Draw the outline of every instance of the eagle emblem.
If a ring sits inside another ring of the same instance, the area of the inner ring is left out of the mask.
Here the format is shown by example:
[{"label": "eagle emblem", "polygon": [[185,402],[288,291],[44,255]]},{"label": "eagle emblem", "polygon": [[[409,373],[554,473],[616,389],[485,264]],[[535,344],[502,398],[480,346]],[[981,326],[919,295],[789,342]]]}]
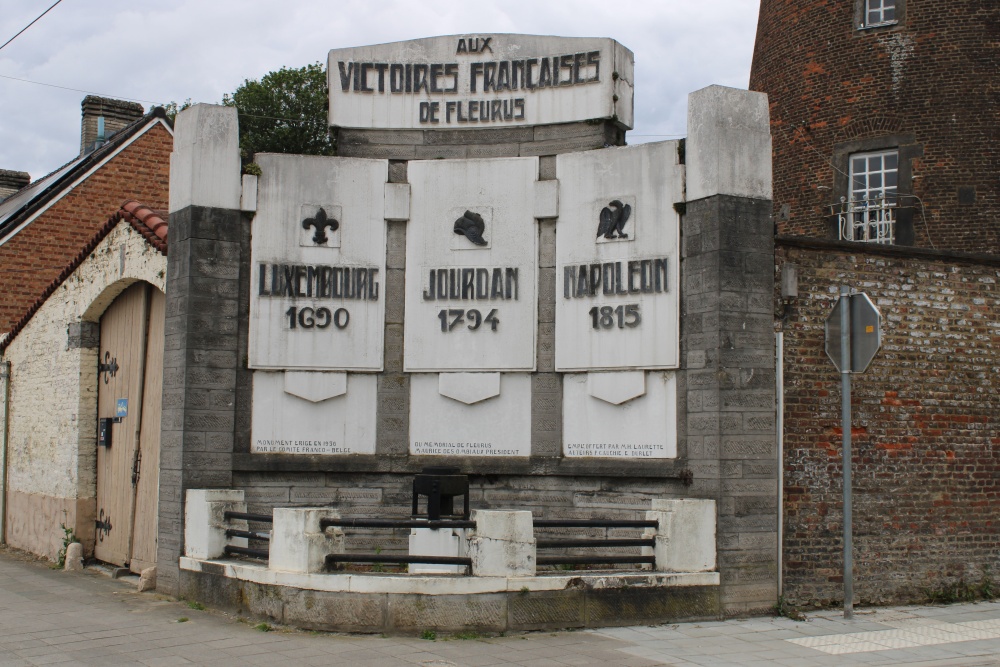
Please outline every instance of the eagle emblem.
[{"label": "eagle emblem", "polygon": [[462,217],[455,221],[453,230],[455,234],[465,235],[467,239],[476,245],[485,246],[488,242],[482,237],[485,230],[485,222],[480,214],[467,210]]},{"label": "eagle emblem", "polygon": [[615,239],[617,234],[617,238],[628,238],[628,235],[623,231],[624,227],[630,216],[631,210],[631,206],[616,199],[610,202],[608,206],[603,208],[600,214],[600,220],[597,235],[599,239],[602,235],[607,239]]}]

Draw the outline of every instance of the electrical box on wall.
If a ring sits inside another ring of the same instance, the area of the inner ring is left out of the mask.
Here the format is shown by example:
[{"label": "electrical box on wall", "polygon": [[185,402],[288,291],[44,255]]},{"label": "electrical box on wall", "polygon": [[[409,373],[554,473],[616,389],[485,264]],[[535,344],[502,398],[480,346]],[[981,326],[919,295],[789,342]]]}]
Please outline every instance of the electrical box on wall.
[{"label": "electrical box on wall", "polygon": [[98,441],[98,446],[110,448],[112,443],[112,425],[116,420],[112,418],[99,418]]}]

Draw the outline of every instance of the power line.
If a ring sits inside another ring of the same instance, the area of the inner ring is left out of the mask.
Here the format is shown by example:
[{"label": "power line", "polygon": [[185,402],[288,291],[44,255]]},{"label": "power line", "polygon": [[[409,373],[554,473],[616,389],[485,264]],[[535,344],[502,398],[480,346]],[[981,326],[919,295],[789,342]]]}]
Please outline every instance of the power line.
[{"label": "power line", "polygon": [[0,74],[0,78],[60,89],[75,92],[83,93],[89,95],[94,95],[128,101],[141,102],[156,105],[160,103],[150,100],[146,100],[89,91],[70,87],[24,79]]},{"label": "power line", "polygon": [[1,50],[13,41],[35,23],[55,7],[63,1],[61,0],[55,0],[57,1],[16,34],[8,40],[2,45],[0,45],[0,50]]}]

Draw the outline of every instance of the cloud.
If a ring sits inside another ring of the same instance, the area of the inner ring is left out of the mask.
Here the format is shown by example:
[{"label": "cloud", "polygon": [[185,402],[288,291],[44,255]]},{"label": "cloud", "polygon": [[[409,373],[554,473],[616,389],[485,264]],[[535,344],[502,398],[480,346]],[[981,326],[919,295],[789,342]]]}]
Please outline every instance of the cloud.
[{"label": "cloud", "polygon": [[[66,0],[0,52],[0,75],[78,89],[64,90],[0,77],[0,168],[23,170],[38,178],[73,158],[79,149],[80,103],[88,92],[139,101],[147,108],[156,103],[187,100],[216,103],[243,82],[284,66],[295,67],[325,60],[330,49],[448,34],[514,33],[612,37],[634,51],[636,62],[636,126],[629,139],[632,143],[685,133],[687,92],[715,83],[738,87],[747,86],[757,15],[757,3],[739,0],[699,3],[681,0],[540,2],[533,0],[452,3],[424,0],[363,0],[268,2],[263,0],[163,1],[105,0],[99,3]],[[5,41],[42,12],[48,3],[8,0],[0,18],[0,41]]]}]

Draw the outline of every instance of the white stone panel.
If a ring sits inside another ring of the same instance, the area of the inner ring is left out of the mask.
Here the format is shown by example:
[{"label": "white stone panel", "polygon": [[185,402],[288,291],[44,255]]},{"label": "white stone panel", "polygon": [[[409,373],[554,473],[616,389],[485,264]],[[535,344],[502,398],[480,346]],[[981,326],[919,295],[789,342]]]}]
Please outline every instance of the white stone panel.
[{"label": "white stone panel", "polygon": [[[346,392],[317,402],[286,392],[284,373],[278,372],[256,371],[253,378],[253,394],[251,451],[257,453],[316,454],[369,454],[375,451],[376,426],[377,380],[376,375],[362,374],[347,374]],[[311,384],[322,386],[326,382],[312,379]],[[335,385],[337,373],[332,373],[330,385]],[[297,392],[303,385],[295,382]]]},{"label": "white stone panel", "polygon": [[535,205],[534,216],[537,218],[550,218],[558,216],[558,181],[554,180],[540,181],[535,183]]},{"label": "white stone panel", "polygon": [[347,373],[338,372],[285,371],[284,376],[284,389],[285,393],[316,403],[345,394],[347,390]]},{"label": "white stone panel", "polygon": [[256,175],[245,174],[242,176],[241,203],[241,210],[247,212],[255,212],[257,207],[257,192],[258,180]]},{"label": "white stone panel", "polygon": [[468,549],[472,564],[472,574],[476,576],[503,577],[534,576],[536,566],[536,543],[533,530],[532,515],[531,511],[499,511],[473,510],[471,518],[476,522],[476,528],[469,535]]},{"label": "white stone panel", "polygon": [[529,374],[501,374],[499,395],[470,405],[442,395],[439,391],[439,380],[436,374],[413,374],[410,383],[410,453],[416,455],[462,456],[530,456],[531,385]]},{"label": "white stone panel", "polygon": [[257,158],[263,172],[259,179],[258,209],[252,227],[252,261],[249,364],[251,368],[318,370],[381,370],[383,362],[384,298],[386,238],[385,210],[388,163],[382,160],[284,155],[262,155]]},{"label": "white stone panel", "polygon": [[[436,529],[419,528],[411,530],[409,541],[409,555],[432,556],[461,557],[467,556],[467,541],[465,529]],[[408,572],[414,574],[464,574],[467,566],[418,563],[409,564]]]},{"label": "white stone panel", "polygon": [[674,372],[647,372],[644,392],[641,396],[617,405],[590,395],[588,374],[571,374],[564,376],[563,391],[563,431],[564,455],[568,457],[594,456],[598,457],[651,459],[676,457],[676,381]]},{"label": "white stone panel", "polygon": [[327,61],[330,96],[329,125],[350,128],[401,129],[465,129],[548,124],[611,118],[628,129],[633,125],[633,53],[609,38],[581,38],[504,34],[443,36],[402,42],[331,50]]},{"label": "white stone panel", "polygon": [[688,105],[688,137],[686,143],[687,185],[687,199],[691,201],[719,194],[764,199],[772,199],[772,149],[767,94],[713,85],[690,94]]},{"label": "white stone panel", "polygon": [[708,572],[716,569],[716,502],[710,499],[653,499],[652,510],[646,513],[646,519],[659,521],[659,529],[643,536],[655,537],[656,543],[653,548],[644,547],[644,553],[654,553],[656,558],[656,570],[661,571],[688,572]]},{"label": "white stone panel", "polygon": [[325,558],[327,554],[344,554],[344,535],[341,529],[333,527],[323,530],[319,524],[322,519],[340,519],[339,513],[328,509],[308,508],[277,508],[273,509],[273,525],[269,551],[268,566],[269,570],[303,573],[320,573],[325,571]]},{"label": "white stone panel", "polygon": [[[559,211],[556,242],[556,370],[561,372],[626,369],[667,369],[679,366],[679,217],[673,204],[683,201],[683,166],[678,163],[678,142],[672,141],[558,155]],[[629,212],[619,232],[610,239],[599,233],[603,211],[614,214],[628,206]]]},{"label": "white stone panel", "polygon": [[170,159],[169,211],[174,212],[192,205],[240,210],[242,189],[237,110],[233,107],[204,104],[197,104],[177,114],[173,134],[173,150]]},{"label": "white stone panel", "polygon": [[443,396],[470,405],[499,395],[501,373],[441,373],[439,377],[439,393]]},{"label": "white stone panel", "polygon": [[613,405],[618,405],[643,395],[645,391],[645,371],[629,371],[627,372],[601,372],[588,374],[588,392],[592,397],[597,398]]},{"label": "white stone panel", "polygon": [[[419,161],[409,163],[408,176],[411,187],[411,219],[407,226],[404,346],[404,366],[406,371],[529,371],[534,369],[537,316],[537,227],[534,216],[534,190],[538,168],[538,158],[509,158],[503,159]],[[482,218],[483,231],[478,243],[455,231],[456,222],[468,212]]]},{"label": "white stone panel", "polygon": [[385,188],[385,211],[384,216],[386,220],[397,221],[405,221],[409,219],[410,196],[410,188],[409,184],[403,183],[386,183]]},{"label": "white stone panel", "polygon": [[203,489],[187,489],[186,494],[184,525],[185,534],[184,555],[189,558],[204,559],[222,558],[226,545],[247,547],[247,538],[227,538],[226,529],[248,530],[245,520],[229,522],[224,517],[225,511],[246,512],[243,490]]}]

